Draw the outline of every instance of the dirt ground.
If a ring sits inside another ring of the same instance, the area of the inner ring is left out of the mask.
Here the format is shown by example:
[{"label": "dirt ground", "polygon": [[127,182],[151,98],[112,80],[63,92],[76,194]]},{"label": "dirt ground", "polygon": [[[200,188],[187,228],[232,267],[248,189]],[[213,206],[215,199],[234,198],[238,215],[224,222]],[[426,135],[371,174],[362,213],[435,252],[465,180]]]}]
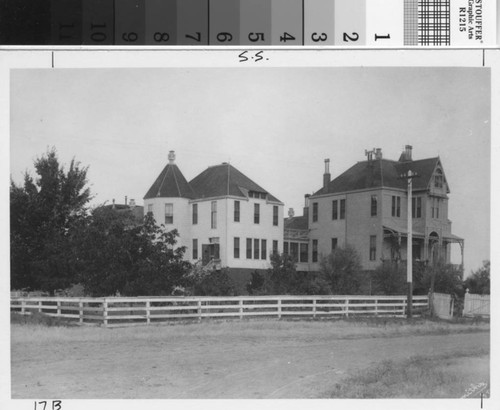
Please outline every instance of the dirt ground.
[{"label": "dirt ground", "polygon": [[[324,397],[333,385],[355,372],[386,359],[401,360],[415,355],[434,356],[445,354],[470,354],[478,349],[489,350],[489,332],[437,332],[425,334],[365,328],[344,326],[340,328],[333,323],[306,325],[301,322],[286,324],[271,322],[264,324],[244,323],[195,325],[157,326],[128,329],[68,329],[52,338],[42,334],[28,341],[22,326],[13,324],[11,353],[12,363],[12,398],[24,398],[55,397],[63,399],[117,399],[150,398],[162,399],[235,398],[239,399],[310,398]],[[478,383],[489,377],[489,355],[463,359],[454,364],[457,372],[471,375],[464,385],[464,392],[471,383]]]}]

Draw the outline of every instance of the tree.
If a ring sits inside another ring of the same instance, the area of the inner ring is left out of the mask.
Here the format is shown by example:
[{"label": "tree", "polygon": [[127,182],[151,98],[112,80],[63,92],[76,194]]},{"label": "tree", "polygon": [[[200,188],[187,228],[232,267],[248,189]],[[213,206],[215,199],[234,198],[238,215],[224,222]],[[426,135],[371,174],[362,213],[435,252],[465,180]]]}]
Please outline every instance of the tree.
[{"label": "tree", "polygon": [[163,228],[157,225],[151,215],[147,215],[142,225],[134,225],[132,213],[120,213],[108,207],[99,207],[93,210],[87,226],[82,230],[78,248],[79,279],[88,294],[95,296],[108,296],[118,293],[129,296],[150,295],[170,295],[175,287],[184,285],[185,277],[191,268],[191,264],[183,259],[186,247],[175,247],[178,234],[176,230],[168,232]]},{"label": "tree", "polygon": [[407,283],[406,266],[404,265],[388,261],[383,263],[377,267],[373,274],[374,292],[375,294],[388,295],[402,295],[406,294],[407,288]]},{"label": "tree", "polygon": [[483,295],[486,294],[490,294],[490,262],[491,261],[487,260],[483,262],[483,266],[471,273],[473,274],[464,281],[464,287],[469,290],[470,293]]},{"label": "tree", "polygon": [[331,294],[336,294],[351,295],[360,293],[362,282],[360,257],[354,248],[347,246],[344,248],[336,248],[327,256],[322,258],[320,262],[320,273],[322,278],[328,285]]},{"label": "tree", "polygon": [[52,292],[56,289],[66,287],[73,283],[76,272],[73,268],[70,238],[74,229],[85,219],[87,211],[86,205],[91,198],[87,182],[87,167],[82,167],[73,158],[67,171],[60,164],[54,147],[33,162],[37,176],[35,180],[27,171],[24,176],[24,183],[20,186],[11,180],[10,191],[10,213],[11,233],[10,237],[11,253],[11,289],[25,288],[42,290]]}]

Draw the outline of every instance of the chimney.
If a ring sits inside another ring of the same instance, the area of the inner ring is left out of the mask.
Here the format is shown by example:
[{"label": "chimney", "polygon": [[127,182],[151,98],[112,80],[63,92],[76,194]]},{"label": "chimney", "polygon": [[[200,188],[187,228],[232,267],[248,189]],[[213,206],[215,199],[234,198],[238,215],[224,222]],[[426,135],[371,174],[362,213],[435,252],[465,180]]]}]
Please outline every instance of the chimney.
[{"label": "chimney", "polygon": [[305,194],[305,201],[303,211],[303,216],[308,217],[309,213],[309,200],[310,194]]},{"label": "chimney", "polygon": [[169,164],[174,164],[175,160],[175,151],[171,150],[168,155]]},{"label": "chimney", "polygon": [[136,205],[135,203],[135,199],[130,199],[129,206],[129,207],[133,209],[133,207],[134,209]]},{"label": "chimney", "polygon": [[405,148],[405,156],[407,161],[412,161],[412,146],[410,145],[406,145]]},{"label": "chimney", "polygon": [[294,216],[294,212],[293,208],[289,208],[288,213],[289,218],[295,217]]},{"label": "chimney", "polygon": [[127,205],[127,201],[128,203],[127,198],[129,197],[125,196],[125,205]]},{"label": "chimney", "polygon": [[324,160],[325,164],[325,172],[323,176],[323,188],[326,189],[331,180],[331,176],[329,168],[330,159],[326,159]]},{"label": "chimney", "polygon": [[382,159],[382,149],[380,148],[376,148],[375,153],[375,159],[379,160]]}]

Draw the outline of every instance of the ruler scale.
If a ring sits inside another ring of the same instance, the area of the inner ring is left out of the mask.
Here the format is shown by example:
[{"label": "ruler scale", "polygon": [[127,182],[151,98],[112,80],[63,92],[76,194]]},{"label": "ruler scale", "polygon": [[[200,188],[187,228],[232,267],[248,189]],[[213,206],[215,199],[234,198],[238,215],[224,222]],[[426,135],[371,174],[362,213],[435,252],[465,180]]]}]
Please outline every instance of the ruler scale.
[{"label": "ruler scale", "polygon": [[238,0],[0,0],[0,45],[99,46],[256,46],[260,47],[301,46],[401,48],[406,47],[475,47],[496,46],[496,0]]}]

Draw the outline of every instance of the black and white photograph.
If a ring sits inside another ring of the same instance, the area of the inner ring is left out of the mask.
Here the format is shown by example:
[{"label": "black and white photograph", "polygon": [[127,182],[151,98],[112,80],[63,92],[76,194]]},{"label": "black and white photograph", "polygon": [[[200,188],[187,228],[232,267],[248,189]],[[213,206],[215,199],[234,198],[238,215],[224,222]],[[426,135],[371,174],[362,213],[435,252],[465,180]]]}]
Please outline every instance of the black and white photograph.
[{"label": "black and white photograph", "polygon": [[215,67],[10,69],[9,201],[10,229],[10,386],[12,399],[268,399],[469,399],[470,408],[481,408],[491,397],[490,304],[491,159],[492,75],[489,67]]}]

